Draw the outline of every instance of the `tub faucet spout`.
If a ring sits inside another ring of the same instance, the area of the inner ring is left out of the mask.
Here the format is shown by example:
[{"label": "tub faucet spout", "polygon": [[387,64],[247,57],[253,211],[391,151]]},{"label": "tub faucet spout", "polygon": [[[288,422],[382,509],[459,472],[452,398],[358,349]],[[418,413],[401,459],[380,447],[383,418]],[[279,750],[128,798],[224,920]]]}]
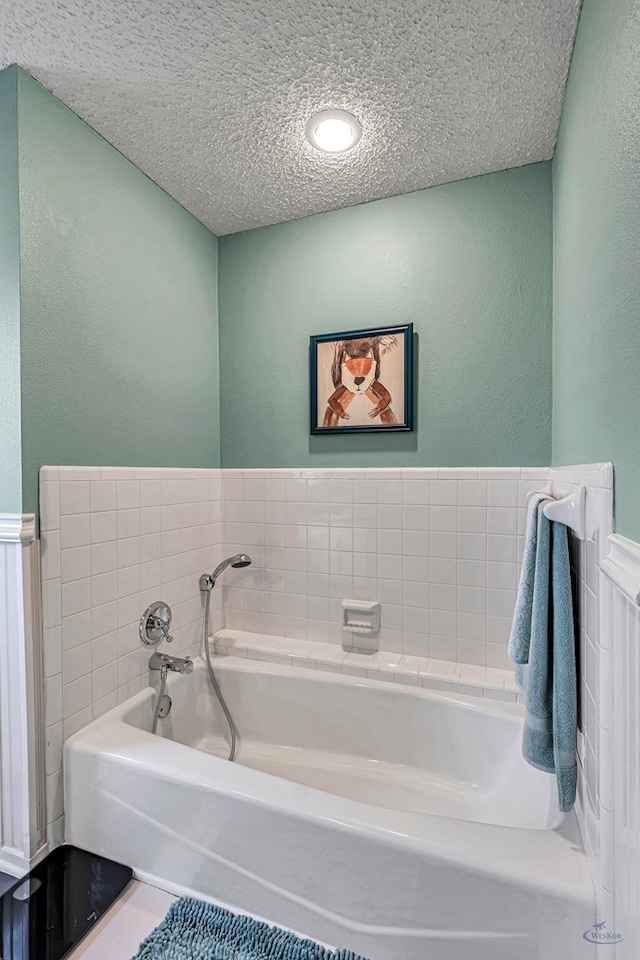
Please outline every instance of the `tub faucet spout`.
[{"label": "tub faucet spout", "polygon": [[167,655],[156,651],[151,657],[149,663],[149,669],[155,671],[170,670],[182,674],[190,674],[193,670],[193,663],[190,657],[182,658]]}]

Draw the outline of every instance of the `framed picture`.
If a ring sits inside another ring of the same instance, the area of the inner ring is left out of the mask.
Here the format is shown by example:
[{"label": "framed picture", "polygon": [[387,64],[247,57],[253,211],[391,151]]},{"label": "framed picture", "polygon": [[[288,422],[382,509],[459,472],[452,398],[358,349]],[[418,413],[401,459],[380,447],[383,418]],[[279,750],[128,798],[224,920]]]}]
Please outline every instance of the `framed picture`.
[{"label": "framed picture", "polygon": [[313,336],[310,340],[310,383],[311,435],[365,432],[408,431],[413,430],[413,324]]}]

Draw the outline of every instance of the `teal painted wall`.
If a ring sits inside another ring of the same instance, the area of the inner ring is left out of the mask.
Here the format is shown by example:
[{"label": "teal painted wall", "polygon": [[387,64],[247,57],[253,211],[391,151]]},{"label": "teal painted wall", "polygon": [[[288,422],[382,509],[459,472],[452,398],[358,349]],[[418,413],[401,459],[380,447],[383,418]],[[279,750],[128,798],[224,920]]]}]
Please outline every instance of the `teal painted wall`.
[{"label": "teal painted wall", "polygon": [[18,160],[17,83],[16,69],[11,67],[0,72],[0,354],[2,369],[0,380],[0,513],[20,513],[22,509],[21,478],[20,358],[20,310]]},{"label": "teal painted wall", "polygon": [[38,470],[43,463],[209,467],[219,465],[217,290],[217,239],[140,171],[28,75],[18,72],[21,246],[23,477],[25,510],[36,509]]},{"label": "teal painted wall", "polygon": [[618,0],[614,3],[585,0],[579,25],[553,167],[554,197],[554,406],[553,456],[555,464],[614,460],[616,480],[616,530],[624,535],[640,541],[640,56],[640,8],[636,0]]},{"label": "teal painted wall", "polygon": [[[541,163],[222,238],[219,247],[222,459],[224,467],[486,465],[549,465],[551,450],[551,164]],[[322,437],[308,437],[308,335],[336,331],[413,321],[418,337],[417,427],[413,433]]]}]

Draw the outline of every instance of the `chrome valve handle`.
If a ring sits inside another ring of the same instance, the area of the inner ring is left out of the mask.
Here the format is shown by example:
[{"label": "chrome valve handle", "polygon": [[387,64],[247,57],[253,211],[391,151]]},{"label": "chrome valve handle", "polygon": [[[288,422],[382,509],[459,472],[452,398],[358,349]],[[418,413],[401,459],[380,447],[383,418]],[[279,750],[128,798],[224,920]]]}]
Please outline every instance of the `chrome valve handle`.
[{"label": "chrome valve handle", "polygon": [[139,633],[143,644],[155,646],[163,640],[170,642],[174,639],[169,633],[172,617],[171,607],[162,601],[156,601],[149,606],[142,616],[139,625]]}]

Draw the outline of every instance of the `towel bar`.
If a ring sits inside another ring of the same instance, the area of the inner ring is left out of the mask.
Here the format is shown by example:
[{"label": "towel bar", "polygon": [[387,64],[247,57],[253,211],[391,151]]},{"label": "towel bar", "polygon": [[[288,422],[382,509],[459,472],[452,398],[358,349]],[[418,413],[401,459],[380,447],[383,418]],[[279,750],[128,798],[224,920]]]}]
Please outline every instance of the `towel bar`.
[{"label": "towel bar", "polygon": [[[550,520],[562,523],[569,527],[579,540],[586,540],[586,486],[576,486],[569,494],[546,503],[543,507],[544,515]],[[553,484],[549,483],[544,488],[534,493],[547,494],[553,497]]]}]

